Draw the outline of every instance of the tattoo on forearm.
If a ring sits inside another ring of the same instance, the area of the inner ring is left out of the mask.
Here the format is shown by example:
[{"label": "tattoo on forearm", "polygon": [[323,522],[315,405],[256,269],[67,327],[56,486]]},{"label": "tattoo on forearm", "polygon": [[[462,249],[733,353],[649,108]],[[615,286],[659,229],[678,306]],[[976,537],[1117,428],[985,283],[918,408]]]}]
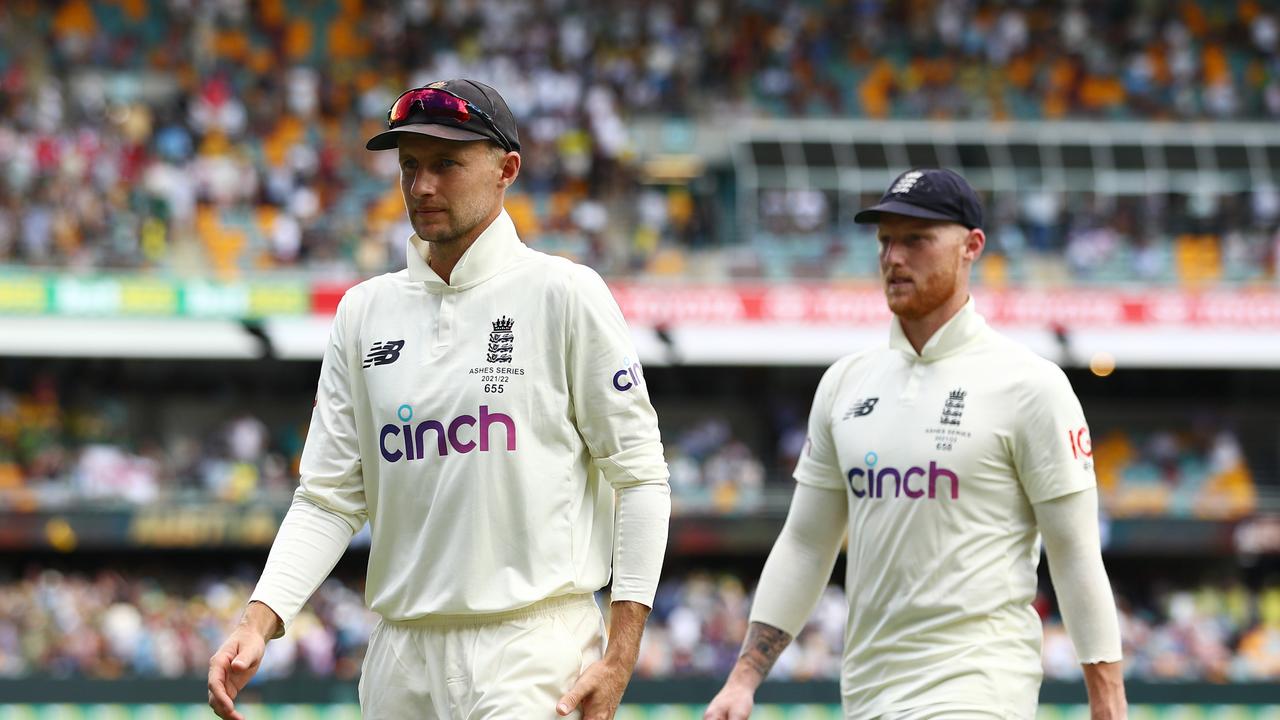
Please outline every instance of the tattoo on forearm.
[{"label": "tattoo on forearm", "polygon": [[792,640],[792,636],[781,629],[759,622],[751,622],[739,660],[760,674],[761,678],[765,678],[778,658]]}]

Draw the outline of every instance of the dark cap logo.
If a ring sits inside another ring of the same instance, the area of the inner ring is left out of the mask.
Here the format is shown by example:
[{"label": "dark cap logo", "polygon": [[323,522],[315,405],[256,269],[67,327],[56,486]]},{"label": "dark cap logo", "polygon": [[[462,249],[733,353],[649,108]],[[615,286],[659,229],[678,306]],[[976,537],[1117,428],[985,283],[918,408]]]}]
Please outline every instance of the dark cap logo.
[{"label": "dark cap logo", "polygon": [[963,177],[951,170],[938,168],[918,168],[905,172],[896,178],[877,204],[859,211],[854,217],[854,223],[878,223],[882,214],[898,215],[923,219],[955,222],[971,229],[980,228],[982,224],[982,212],[981,203],[976,193]]},{"label": "dark cap logo", "polygon": [[924,173],[920,171],[911,171],[901,176],[890,189],[889,194],[904,194],[909,193],[919,180],[923,177]]}]

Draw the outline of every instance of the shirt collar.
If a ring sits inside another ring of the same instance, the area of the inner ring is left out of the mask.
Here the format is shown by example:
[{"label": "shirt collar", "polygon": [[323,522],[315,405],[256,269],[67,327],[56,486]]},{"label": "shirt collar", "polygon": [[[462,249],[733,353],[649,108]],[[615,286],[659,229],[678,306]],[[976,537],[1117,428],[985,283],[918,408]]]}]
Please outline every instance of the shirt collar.
[{"label": "shirt collar", "polygon": [[428,244],[415,234],[409,237],[406,250],[406,259],[409,279],[426,283],[429,290],[463,290],[478,284],[496,274],[512,260],[524,246],[517,235],[514,224],[504,208],[464,253],[452,271],[449,283],[444,282],[426,262]]},{"label": "shirt collar", "polygon": [[971,295],[964,306],[929,338],[918,355],[906,336],[897,317],[892,318],[890,332],[890,347],[906,354],[915,361],[931,362],[951,354],[963,348],[985,331],[987,325],[984,318],[976,312],[974,299]]}]

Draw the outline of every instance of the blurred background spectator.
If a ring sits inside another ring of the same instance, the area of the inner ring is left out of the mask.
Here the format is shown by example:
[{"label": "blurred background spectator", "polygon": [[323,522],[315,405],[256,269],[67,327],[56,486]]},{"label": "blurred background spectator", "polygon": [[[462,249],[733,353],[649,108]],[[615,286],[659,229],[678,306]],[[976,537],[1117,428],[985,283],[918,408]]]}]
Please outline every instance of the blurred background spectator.
[{"label": "blurred background spectator", "polygon": [[[141,268],[227,277],[270,270],[304,270],[314,275],[363,276],[401,267],[407,227],[396,187],[394,155],[362,149],[400,90],[437,78],[479,76],[502,89],[521,125],[526,162],[507,206],[526,241],[612,273],[761,274],[776,260],[749,241],[755,235],[832,234],[837,228],[824,193],[799,187],[760,198],[760,225],[730,233],[712,209],[724,203],[712,178],[669,183],[645,174],[633,130],[636,119],[817,118],[1031,120],[1280,120],[1280,13],[1257,0],[1123,3],[918,1],[909,3],[716,0],[646,3],[527,0],[506,3],[366,0],[174,2],[141,0],[18,0],[0,8],[0,264],[78,269]],[[1274,184],[1238,194],[1177,193],[1134,200],[1032,188],[992,217],[993,247],[1029,274],[1024,255],[1066,254],[1054,267],[1076,280],[1129,278],[1171,282],[1193,276],[1250,279],[1274,279],[1280,256],[1280,202]],[[861,268],[811,260],[774,269],[784,277],[841,276]]]},{"label": "blurred background spectator", "polygon": [[[105,678],[202,676],[227,627],[235,621],[252,588],[252,573],[187,578],[171,571],[159,576],[103,571],[91,574],[34,567],[21,577],[0,580],[0,677],[48,676]],[[1118,593],[1128,677],[1148,681],[1280,681],[1280,585],[1272,582],[1254,590],[1234,581]],[[665,580],[658,594],[636,668],[638,678],[724,677],[735,661],[747,628],[751,592],[736,575],[700,571]],[[377,618],[365,609],[360,587],[332,578],[324,583],[284,637],[270,644],[259,675],[265,679],[299,674],[348,680],[357,677],[367,638]],[[839,587],[826,589],[807,625],[775,665],[773,678],[795,680],[838,679],[847,604]],[[1042,662],[1048,679],[1078,679],[1081,670],[1049,596],[1041,596],[1035,604],[1046,620]]]},{"label": "blurred background spectator", "polygon": [[[197,412],[194,404],[158,393],[130,399],[104,388],[88,388],[77,378],[78,396],[69,400],[53,374],[37,373],[28,389],[0,387],[0,508],[28,510],[81,506],[146,505],[155,502],[287,503],[296,484],[296,472],[306,431],[306,396],[291,397],[272,403],[280,409],[270,424],[259,413],[261,404],[242,399]],[[1104,508],[1113,517],[1157,516],[1233,519],[1251,515],[1258,506],[1257,486],[1240,439],[1229,421],[1203,413],[1173,421],[1153,410],[1145,420],[1100,431],[1092,449]],[[676,513],[751,513],[786,502],[792,486],[790,476],[804,441],[802,401],[794,397],[764,417],[743,415],[726,397],[692,413],[682,406],[669,407],[661,394],[656,401],[664,419],[664,438]],[[1104,413],[1094,421],[1097,428],[1110,426]],[[156,420],[182,416],[183,422]]]}]

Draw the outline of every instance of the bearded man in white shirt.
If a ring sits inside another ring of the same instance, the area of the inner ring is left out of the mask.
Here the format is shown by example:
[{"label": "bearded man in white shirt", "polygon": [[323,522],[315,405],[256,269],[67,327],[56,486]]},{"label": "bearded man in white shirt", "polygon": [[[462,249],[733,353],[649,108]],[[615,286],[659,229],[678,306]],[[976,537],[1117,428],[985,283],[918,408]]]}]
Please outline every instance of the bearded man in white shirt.
[{"label": "bearded man in white shirt", "polygon": [[[633,669],[665,550],[671,500],[657,423],[625,321],[602,279],[589,268],[534,251],[521,242],[503,206],[505,191],[517,179],[522,161],[515,119],[496,90],[477,81],[452,79],[407,91],[393,104],[386,130],[367,142],[368,150],[397,150],[402,194],[414,233],[406,242],[406,269],[367,280],[348,291],[336,311],[300,469],[300,485],[240,624],[210,661],[208,702],[220,717],[241,720],[233,701],[258,668],[267,641],[282,634],[367,520],[371,534],[365,601],[382,618],[373,632],[359,685],[364,718],[613,718]],[[612,577],[608,644],[593,594]]]},{"label": "bearded man in white shirt", "polygon": [[852,720],[1030,720],[1035,717],[1041,676],[1041,625],[1033,608],[1042,536],[1063,619],[1082,665],[1093,720],[1126,717],[1117,614],[1100,552],[1092,452],[1083,411],[1061,369],[988,328],[969,295],[969,272],[985,246],[980,202],[966,180],[947,169],[916,169],[899,176],[877,204],[858,213],[856,222],[878,224],[880,269],[892,320],[889,345],[846,356],[827,370],[815,395],[805,448],[795,470],[796,488],[789,514],[761,575],[741,656],[704,716],[709,720],[746,720],[757,688],[811,612],[831,573],[842,540],[848,536],[846,590],[849,605],[841,679],[844,715]]}]

